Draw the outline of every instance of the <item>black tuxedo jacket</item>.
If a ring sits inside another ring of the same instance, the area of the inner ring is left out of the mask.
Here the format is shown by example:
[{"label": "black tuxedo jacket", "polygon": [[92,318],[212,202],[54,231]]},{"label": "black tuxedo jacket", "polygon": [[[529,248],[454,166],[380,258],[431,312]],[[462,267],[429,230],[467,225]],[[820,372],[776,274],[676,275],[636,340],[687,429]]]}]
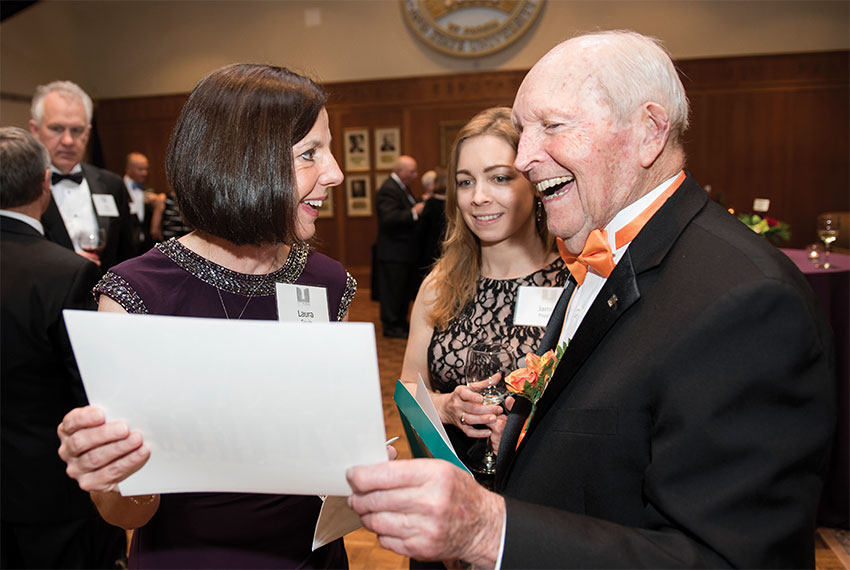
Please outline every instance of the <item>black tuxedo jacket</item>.
[{"label": "black tuxedo jacket", "polygon": [[376,199],[376,206],[378,218],[377,260],[416,264],[419,258],[419,221],[414,219],[411,209],[412,205],[406,192],[392,177],[388,177],[377,192]]},{"label": "black tuxedo jacket", "polygon": [[575,334],[539,404],[525,438],[501,475],[508,513],[503,568],[813,567],[814,518],[834,424],[834,387],[831,332],[803,277],[785,256],[709,199],[690,176],[644,227],[615,268]]},{"label": "black tuxedo jacket", "polygon": [[97,266],[69,250],[49,241],[26,223],[0,215],[0,370],[0,416],[2,444],[0,448],[0,494],[0,517],[5,522],[32,523],[55,522],[96,515],[89,498],[65,472],[65,465],[57,454],[59,441],[56,430],[64,415],[74,407],[85,405],[86,399],[67,336],[61,310],[66,309],[95,309],[91,290],[101,276]]},{"label": "black tuxedo jacket", "polygon": [[[92,194],[108,194],[113,196],[119,213],[117,217],[97,216],[98,224],[107,230],[106,246],[100,256],[102,272],[118,263],[134,256],[139,242],[134,237],[133,221],[130,216],[127,191],[122,178],[115,174],[88,164],[82,163],[81,167]],[[73,251],[73,244],[55,201],[51,198],[49,206],[41,220],[48,239]]]}]

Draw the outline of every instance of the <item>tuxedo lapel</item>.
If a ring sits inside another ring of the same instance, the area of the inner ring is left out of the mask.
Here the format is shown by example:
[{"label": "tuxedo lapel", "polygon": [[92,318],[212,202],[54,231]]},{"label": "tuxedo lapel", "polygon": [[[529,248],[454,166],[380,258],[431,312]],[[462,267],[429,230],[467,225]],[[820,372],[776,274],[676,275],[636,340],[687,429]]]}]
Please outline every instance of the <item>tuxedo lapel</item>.
[{"label": "tuxedo lapel", "polygon": [[72,241],[57,206],[57,205],[51,194],[50,202],[47,209],[41,219],[43,227],[45,231],[45,235],[49,240],[69,249],[73,250],[74,248]]},{"label": "tuxedo lapel", "polygon": [[534,428],[539,422],[603,338],[608,331],[616,322],[640,297],[635,271],[628,249],[595,299],[564,353],[556,371],[537,405],[537,409],[530,424],[526,437],[530,437]]},{"label": "tuxedo lapel", "polygon": [[556,305],[548,322],[543,336],[537,350],[534,352],[539,356],[550,350],[555,349],[561,334],[569,301],[576,287],[576,282],[571,275]]}]

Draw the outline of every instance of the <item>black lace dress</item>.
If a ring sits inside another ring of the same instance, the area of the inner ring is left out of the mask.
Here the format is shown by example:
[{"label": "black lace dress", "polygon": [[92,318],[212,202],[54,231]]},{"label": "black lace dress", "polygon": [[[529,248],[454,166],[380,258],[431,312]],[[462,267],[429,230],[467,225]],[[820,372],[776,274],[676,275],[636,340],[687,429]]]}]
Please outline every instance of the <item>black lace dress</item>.
[{"label": "black lace dress", "polygon": [[[509,348],[516,360],[535,350],[543,336],[545,327],[513,325],[514,311],[519,286],[562,287],[566,282],[568,272],[562,260],[558,258],[547,266],[525,277],[506,280],[480,278],[474,298],[444,330],[434,330],[428,349],[428,365],[431,386],[434,391],[441,393],[451,393],[457,385],[463,384],[467,350],[469,346],[479,341],[500,341]],[[467,437],[456,427],[447,425],[447,431],[462,461],[467,464],[469,447],[477,441]]]}]

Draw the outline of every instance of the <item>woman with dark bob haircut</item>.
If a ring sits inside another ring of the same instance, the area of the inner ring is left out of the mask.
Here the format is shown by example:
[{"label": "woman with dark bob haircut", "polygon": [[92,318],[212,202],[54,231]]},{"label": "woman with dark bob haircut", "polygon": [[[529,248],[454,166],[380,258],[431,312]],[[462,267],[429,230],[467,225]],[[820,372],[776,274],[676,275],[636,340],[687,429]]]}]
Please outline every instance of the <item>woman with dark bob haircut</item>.
[{"label": "woman with dark bob haircut", "polygon": [[[325,287],[332,320],[344,320],[357,285],[340,263],[310,249],[305,243],[313,236],[319,207],[343,176],[331,152],[325,92],[311,80],[278,66],[238,64],[215,70],[197,85],[181,113],[169,145],[166,170],[186,222],[196,229],[188,235],[159,244],[143,255],[113,267],[96,286],[100,311],[234,319],[276,319],[275,282],[294,283]],[[118,483],[143,466],[151,454],[140,435],[122,422],[106,422],[102,410],[89,406],[71,411],[59,426],[60,455],[68,464],[67,472],[89,493],[103,518],[113,525],[135,530],[130,553],[131,568],[226,568],[347,567],[347,560],[342,539],[311,553],[312,534],[321,505],[319,497],[221,493],[192,493],[123,497],[117,491]]]}]

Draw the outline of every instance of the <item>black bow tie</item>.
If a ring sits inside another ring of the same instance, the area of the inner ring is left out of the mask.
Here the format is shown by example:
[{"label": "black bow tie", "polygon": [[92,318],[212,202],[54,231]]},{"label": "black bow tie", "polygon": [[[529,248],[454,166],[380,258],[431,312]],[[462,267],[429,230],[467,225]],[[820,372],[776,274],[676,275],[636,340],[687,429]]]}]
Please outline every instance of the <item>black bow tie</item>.
[{"label": "black bow tie", "polygon": [[79,172],[70,174],[64,174],[53,172],[51,176],[51,184],[54,185],[64,180],[69,180],[76,184],[81,184],[83,177],[83,173]]}]

